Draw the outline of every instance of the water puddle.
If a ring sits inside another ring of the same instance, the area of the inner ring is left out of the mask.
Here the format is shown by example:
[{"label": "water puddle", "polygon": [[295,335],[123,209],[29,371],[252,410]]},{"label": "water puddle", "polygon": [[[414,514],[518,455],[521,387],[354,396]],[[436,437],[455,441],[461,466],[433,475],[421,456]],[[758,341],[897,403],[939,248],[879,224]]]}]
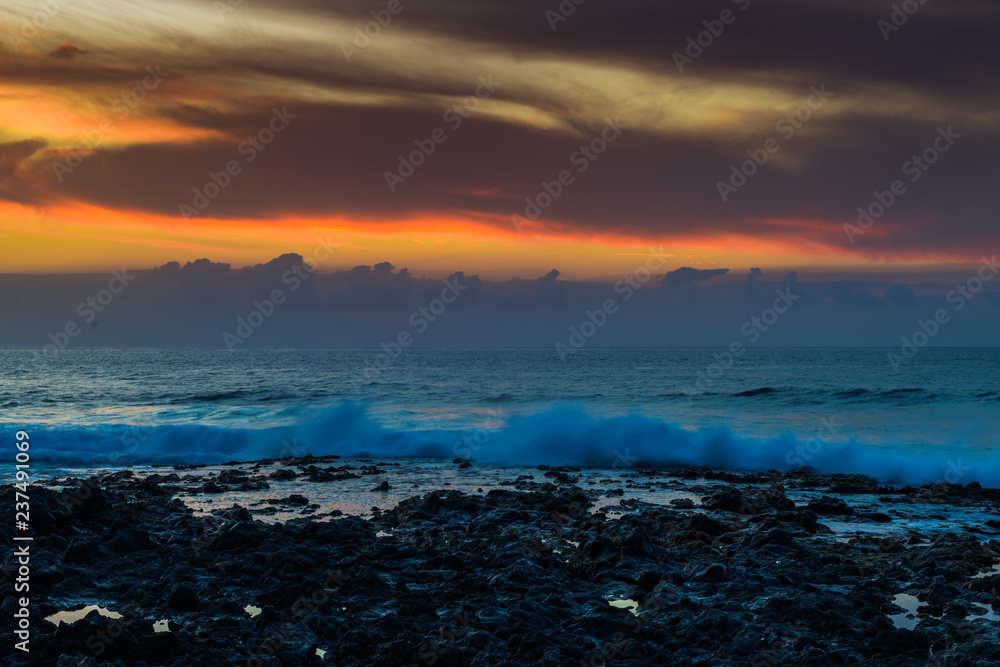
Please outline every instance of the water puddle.
[{"label": "water puddle", "polygon": [[118,619],[122,618],[122,614],[101,607],[96,605],[88,605],[79,609],[71,610],[65,610],[49,616],[44,619],[58,626],[62,623],[72,624],[82,619],[93,611],[97,611],[99,615],[114,619]]},{"label": "water puddle", "polygon": [[609,600],[608,602],[611,607],[630,610],[634,615],[638,615],[638,604],[636,601],[629,599],[621,599],[617,600]]},{"label": "water puddle", "polygon": [[973,619],[980,618],[992,621],[1000,621],[1000,613],[984,604],[972,602],[971,604],[974,609],[970,610],[970,615]]},{"label": "water puddle", "polygon": [[893,599],[893,603],[898,606],[903,608],[904,612],[888,616],[897,629],[903,629],[914,630],[918,622],[925,618],[941,618],[941,616],[917,615],[917,608],[922,605],[915,595],[907,594],[896,594]]}]

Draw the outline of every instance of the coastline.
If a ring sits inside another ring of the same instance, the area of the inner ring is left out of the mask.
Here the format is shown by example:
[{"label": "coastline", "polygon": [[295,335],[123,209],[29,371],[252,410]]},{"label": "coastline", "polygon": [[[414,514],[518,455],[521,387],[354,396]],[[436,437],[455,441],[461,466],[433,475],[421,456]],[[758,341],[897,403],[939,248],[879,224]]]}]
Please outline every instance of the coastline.
[{"label": "coastline", "polygon": [[[215,466],[103,471],[87,479],[57,478],[33,485],[32,664],[221,665],[644,665],[665,661],[673,665],[926,665],[1000,664],[1000,522],[994,519],[1000,491],[971,484],[888,487],[863,476],[695,469],[610,471],[539,466],[527,474],[498,467],[492,488],[455,490],[451,481],[412,488],[411,474],[389,461],[307,457]],[[405,494],[357,517],[310,499],[340,485],[348,497],[364,486],[372,494]],[[92,611],[85,619],[55,626],[44,618],[85,605],[96,605],[120,619]],[[477,473],[471,461],[460,459],[422,472],[441,481],[444,466],[456,475]],[[238,487],[261,504],[222,502]],[[284,495],[285,483],[312,490]]]}]

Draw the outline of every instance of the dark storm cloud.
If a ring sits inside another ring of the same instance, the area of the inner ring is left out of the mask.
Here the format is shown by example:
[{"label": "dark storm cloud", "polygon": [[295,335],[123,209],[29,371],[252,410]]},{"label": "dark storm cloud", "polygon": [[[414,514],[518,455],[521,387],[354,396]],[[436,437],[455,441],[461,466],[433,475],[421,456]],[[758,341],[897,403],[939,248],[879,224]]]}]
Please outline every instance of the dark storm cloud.
[{"label": "dark storm cloud", "polygon": [[[994,185],[1000,171],[992,157],[1000,152],[1000,139],[954,128],[963,137],[915,182],[902,172],[903,165],[931,145],[938,133],[935,125],[856,119],[851,130],[857,143],[800,136],[786,150],[816,149],[795,172],[767,164],[725,203],[718,196],[716,182],[729,177],[731,166],[747,158],[742,146],[726,147],[687,137],[625,136],[577,179],[540,219],[540,224],[561,223],[586,231],[642,235],[752,233],[758,237],[793,238],[802,231],[771,220],[792,218],[813,219],[819,226],[806,232],[814,239],[835,247],[885,254],[898,249],[961,251],[996,239],[993,211],[1000,205],[1000,195]],[[440,112],[309,105],[288,110],[298,117],[205,209],[204,216],[234,218],[296,214],[363,214],[369,217],[406,215],[440,207],[496,214],[505,220],[524,211],[524,197],[533,197],[568,164],[568,157],[584,143],[577,138],[480,118],[471,119],[391,194],[383,173],[396,169],[400,158],[442,123]],[[174,215],[231,160],[244,161],[238,140],[182,146],[150,144],[97,152],[57,184],[49,164],[38,163],[39,201],[52,192],[101,205]],[[842,225],[856,221],[859,207],[868,207],[895,180],[904,180],[908,190],[870,230],[849,242]],[[266,126],[271,109],[229,117],[206,112],[202,120],[243,138]],[[468,194],[493,187],[502,197]]]},{"label": "dark storm cloud", "polygon": [[74,59],[76,56],[85,52],[80,49],[75,45],[71,43],[64,43],[53,50],[48,54],[51,58],[62,59]]},{"label": "dark storm cloud", "polygon": [[120,86],[133,85],[137,76],[141,78],[144,67],[150,64],[146,62],[131,63],[124,58],[116,63],[90,61],[86,59],[78,60],[50,54],[63,53],[63,44],[45,57],[33,58],[25,55],[15,57],[4,51],[0,53],[0,61],[4,66],[3,77],[5,82],[11,84],[27,84],[43,90],[65,87],[79,92],[90,86]]},{"label": "dark storm cloud", "polygon": [[[1000,6],[980,0],[958,0],[938,8],[926,5],[886,42],[876,21],[891,18],[892,4],[851,0],[844,2],[812,2],[781,0],[742,0],[708,3],[698,0],[677,0],[667,3],[627,0],[582,3],[565,21],[550,22],[545,12],[559,10],[560,0],[511,0],[501,3],[485,0],[424,0],[406,4],[403,12],[394,20],[408,28],[504,46],[521,55],[551,52],[599,60],[610,58],[673,68],[672,53],[684,50],[687,38],[705,30],[704,21],[716,19],[724,8],[738,15],[691,69],[712,72],[778,73],[797,79],[807,72],[828,72],[830,80],[899,82],[977,94],[971,86],[985,79],[996,79],[991,46],[1000,27]],[[338,2],[307,0],[291,4],[309,12],[326,11],[363,23],[371,20],[370,12],[384,9],[385,3],[377,0]]]},{"label": "dark storm cloud", "polygon": [[[909,286],[873,282],[803,281],[794,272],[774,281],[763,271],[751,282],[741,279],[703,281],[695,291],[651,289],[636,290],[627,302],[609,284],[560,281],[555,270],[537,279],[489,282],[456,270],[445,279],[419,279],[387,262],[334,273],[313,273],[301,280],[302,256],[287,253],[267,263],[238,269],[206,259],[181,265],[173,262],[153,270],[124,272],[128,286],[103,306],[94,320],[79,305],[107,288],[111,275],[0,275],[0,322],[17,322],[17,326],[0,327],[0,346],[43,347],[73,322],[81,328],[70,347],[113,345],[223,345],[223,336],[254,311],[267,315],[246,344],[256,346],[377,346],[411,329],[410,316],[433,307],[435,319],[417,345],[467,345],[553,346],[609,299],[618,299],[619,307],[592,343],[603,346],[725,346],[740,338],[742,325],[772,307],[782,293],[794,295],[793,303],[761,340],[761,345],[899,345],[899,336],[911,334],[915,326],[949,304],[947,297],[954,283],[923,283],[904,305],[899,298]],[[961,317],[943,329],[935,345],[992,345],[1000,318],[1000,302],[994,289],[969,302]],[[444,294],[452,301],[444,308],[431,306]],[[755,288],[755,298],[747,299],[747,286]]]},{"label": "dark storm cloud", "polygon": [[709,280],[714,277],[724,275],[729,272],[729,269],[697,269],[690,267],[682,267],[675,270],[667,272],[664,276],[661,282],[661,287],[667,289],[671,289],[679,287],[693,287],[697,284]]},{"label": "dark storm cloud", "polygon": [[[791,138],[782,138],[780,151],[723,202],[717,186],[770,137],[781,114],[739,134],[661,133],[640,125],[627,130],[538,220],[539,227],[652,237],[743,234],[790,243],[807,241],[837,250],[876,256],[936,252],[963,255],[999,245],[994,212],[999,208],[1000,128],[995,118],[999,85],[992,49],[1000,27],[1000,5],[967,0],[938,5],[927,3],[885,42],[875,22],[890,15],[892,7],[860,2],[794,2],[787,0],[724,2],[585,2],[553,31],[544,12],[558,9],[559,2],[426,0],[408,3],[387,30],[450,37],[499,50],[515,62],[556,55],[575,63],[623,63],[651,76],[668,74],[697,87],[744,82],[807,100],[810,86],[825,84],[835,96]],[[288,108],[297,118],[203,212],[208,217],[249,218],[304,214],[392,218],[442,208],[498,215],[501,227],[549,182],[591,136],[560,100],[501,86],[494,99],[559,113],[577,135],[475,114],[392,193],[384,178],[415,145],[445,123],[431,97],[468,95],[475,83],[384,70],[376,44],[352,62],[273,57],[224,43],[200,46],[185,62],[163,63],[178,81],[196,82],[200,76],[262,76],[344,92],[395,95],[411,104],[298,102]],[[40,204],[68,197],[104,206],[176,216],[229,160],[241,160],[239,141],[265,127],[277,101],[243,93],[238,110],[221,111],[217,98],[170,100],[167,88],[155,106],[143,111],[191,128],[216,130],[235,139],[173,144],[148,143],[98,151],[57,184],[48,162],[38,159],[6,197]],[[46,61],[13,68],[13,80],[51,86],[132,84],[141,68]],[[386,5],[378,1],[336,3],[315,1],[245,4],[313,15],[327,13],[363,23]],[[679,76],[672,56],[724,8],[737,12],[737,19]],[[849,238],[843,229],[898,178],[908,189],[868,231]],[[902,173],[904,164],[933,145],[939,128],[951,126],[962,137],[914,182]],[[896,117],[878,110],[882,97],[914,101]]]}]

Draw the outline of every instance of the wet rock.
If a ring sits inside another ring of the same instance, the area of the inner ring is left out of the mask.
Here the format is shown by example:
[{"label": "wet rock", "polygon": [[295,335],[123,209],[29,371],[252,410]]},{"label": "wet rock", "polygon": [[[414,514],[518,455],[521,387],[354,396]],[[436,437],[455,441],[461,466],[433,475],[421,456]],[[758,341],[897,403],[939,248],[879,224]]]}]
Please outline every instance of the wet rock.
[{"label": "wet rock", "polygon": [[202,485],[201,489],[203,493],[208,494],[217,494],[224,493],[226,490],[213,480],[209,480]]},{"label": "wet rock", "polygon": [[733,527],[716,519],[707,516],[703,514],[695,514],[690,517],[688,524],[689,529],[712,536],[718,536],[735,530]]},{"label": "wet rock", "polygon": [[[99,664],[165,666],[246,664],[303,666],[320,663],[314,649],[329,651],[323,663],[350,665],[537,665],[613,664],[628,667],[657,664],[713,666],[727,664],[913,666],[944,656],[962,666],[1000,664],[1000,626],[976,617],[981,605],[1000,589],[1000,575],[971,578],[993,566],[1000,550],[982,542],[983,532],[923,530],[891,540],[857,520],[871,521],[869,509],[846,522],[846,539],[834,539],[810,507],[789,508],[784,485],[797,497],[845,483],[896,502],[900,516],[948,515],[929,503],[991,509],[988,489],[948,488],[943,501],[851,477],[829,478],[808,471],[757,473],[628,470],[620,478],[599,480],[569,468],[541,468],[485,495],[438,490],[408,499],[369,517],[299,517],[279,523],[257,521],[238,505],[198,517],[172,497],[216,479],[260,481],[266,465],[239,463],[230,474],[210,479],[196,470],[161,486],[120,471],[88,480],[103,498],[77,514],[39,493],[50,512],[49,533],[36,538],[31,587],[38,600],[89,599],[126,614],[114,632],[126,639],[105,649]],[[112,627],[108,618],[95,616],[57,629],[36,617],[38,664],[53,664],[86,654],[88,633]],[[695,511],[634,500],[635,493],[685,488],[713,502]],[[924,615],[916,632],[896,630],[887,615],[900,611],[890,603],[901,590],[917,595]],[[306,481],[350,473],[347,466],[332,469],[323,457],[266,463],[295,467]],[[589,510],[610,491],[623,501],[612,517]],[[303,495],[271,501],[286,509],[312,507]],[[608,599],[638,601],[639,613],[609,605]],[[152,620],[171,618],[170,632],[152,632]],[[0,579],[13,572],[17,562],[5,554]],[[363,461],[365,475],[393,467]],[[242,610],[247,602],[265,609],[254,619]],[[9,595],[0,607],[6,617],[15,609]],[[58,485],[76,489],[82,483],[68,479]]]},{"label": "wet rock", "polygon": [[637,585],[644,591],[652,591],[659,583],[663,576],[661,572],[648,570],[640,573],[637,579]]},{"label": "wet rock", "polygon": [[692,629],[699,633],[704,634],[713,631],[721,635],[726,635],[732,630],[737,628],[741,625],[738,619],[718,609],[707,609],[699,614],[691,623]]},{"label": "wet rock", "polygon": [[726,567],[721,564],[717,563],[711,565],[694,576],[697,581],[711,582],[716,583],[726,581],[730,578]]},{"label": "wet rock", "polygon": [[253,520],[251,514],[244,508],[239,505],[233,505],[231,508],[218,511],[216,513],[219,517],[229,521],[242,522],[248,522]]},{"label": "wet rock", "polygon": [[197,611],[199,607],[199,597],[191,587],[185,584],[176,584],[167,599],[167,605],[172,609],[183,612],[186,611]]},{"label": "wet rock", "polygon": [[854,509],[847,504],[843,499],[826,496],[822,497],[807,504],[807,508],[812,511],[821,516],[848,516],[854,514]]},{"label": "wet rock", "polygon": [[68,508],[72,517],[86,520],[100,513],[108,504],[104,494],[96,480],[90,479],[76,486],[65,488],[60,495],[60,500],[66,508]]},{"label": "wet rock", "polygon": [[955,598],[958,594],[958,590],[954,587],[941,582],[935,582],[919,593],[917,597],[931,606],[937,608],[942,608]]},{"label": "wet rock", "polygon": [[729,487],[724,490],[718,492],[708,497],[702,499],[702,507],[708,510],[720,510],[739,513],[746,513],[751,507],[744,493],[735,487]]},{"label": "wet rock", "polygon": [[236,485],[249,481],[249,476],[244,471],[236,469],[230,469],[222,471],[217,478],[218,483]]},{"label": "wet rock", "polygon": [[871,652],[878,654],[887,654],[895,656],[903,656],[918,650],[922,656],[929,646],[926,635],[922,632],[905,629],[893,629],[878,632],[871,644]]},{"label": "wet rock", "polygon": [[305,497],[298,494],[293,494],[283,499],[269,499],[268,502],[274,505],[303,506],[309,505],[309,500]]},{"label": "wet rock", "polygon": [[95,537],[86,537],[80,536],[71,540],[64,553],[63,559],[69,563],[79,565],[87,565],[100,560],[103,555],[101,549],[101,541]]},{"label": "wet rock", "polygon": [[258,631],[263,631],[270,625],[281,621],[282,617],[281,613],[272,605],[268,604],[263,607],[255,619],[255,626]]},{"label": "wet rock", "polygon": [[119,554],[127,554],[139,551],[144,551],[154,549],[155,545],[151,539],[147,531],[125,525],[116,529],[113,525],[109,532],[110,536],[105,542],[106,547]]}]

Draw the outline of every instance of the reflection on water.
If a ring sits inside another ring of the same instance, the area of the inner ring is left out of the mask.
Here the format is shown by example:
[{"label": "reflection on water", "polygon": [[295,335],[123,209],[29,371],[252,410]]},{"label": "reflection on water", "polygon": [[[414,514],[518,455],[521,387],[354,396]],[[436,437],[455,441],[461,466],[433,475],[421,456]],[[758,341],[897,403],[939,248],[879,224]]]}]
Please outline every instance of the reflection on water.
[{"label": "reflection on water", "polygon": [[896,628],[901,629],[914,630],[918,621],[916,613],[920,603],[915,595],[908,594],[896,594],[893,599],[894,604],[905,609],[900,613],[888,616]]},{"label": "reflection on water", "polygon": [[62,623],[72,624],[84,618],[93,611],[97,611],[99,615],[114,619],[118,619],[122,618],[122,614],[104,608],[96,605],[88,605],[79,609],[71,610],[65,610],[49,616],[44,619],[58,626]]},{"label": "reflection on water", "polygon": [[634,615],[638,615],[638,604],[636,601],[629,599],[621,599],[617,600],[609,600],[609,604],[611,607],[630,610]]}]

